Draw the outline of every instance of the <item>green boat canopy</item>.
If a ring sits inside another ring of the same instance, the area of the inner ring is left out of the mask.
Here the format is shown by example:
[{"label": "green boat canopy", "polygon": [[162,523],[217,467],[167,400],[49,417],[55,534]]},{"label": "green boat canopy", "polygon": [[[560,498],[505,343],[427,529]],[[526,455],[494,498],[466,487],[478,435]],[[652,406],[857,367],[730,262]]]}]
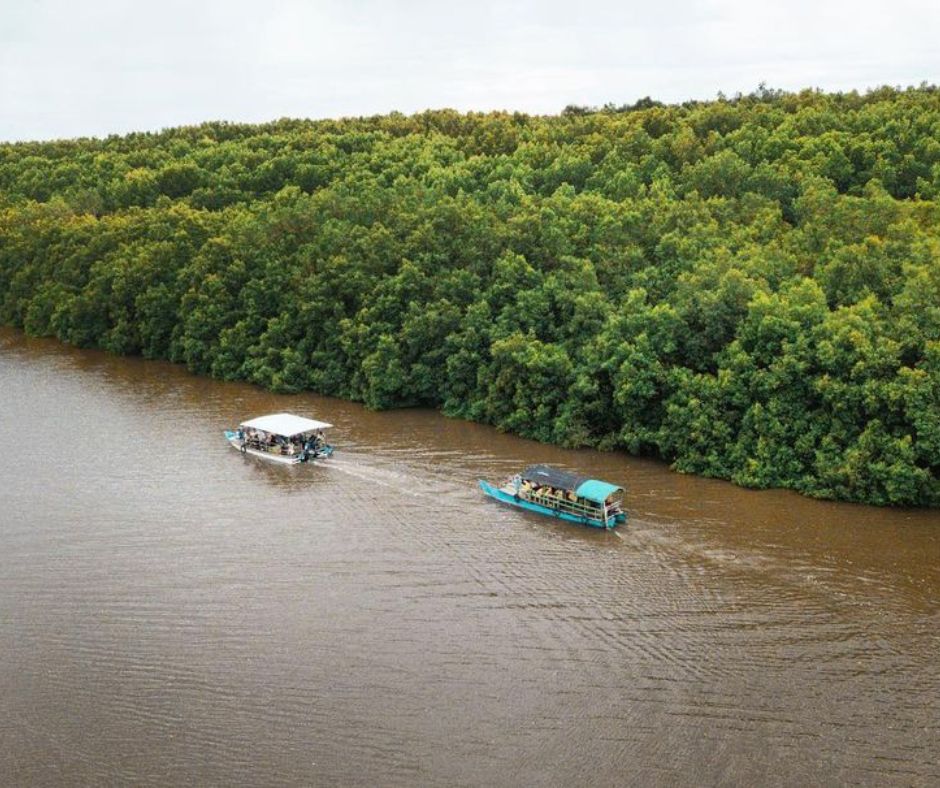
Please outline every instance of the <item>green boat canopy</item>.
[{"label": "green boat canopy", "polygon": [[622,490],[622,488],[606,482],[592,479],[588,479],[579,485],[575,491],[576,496],[602,505],[611,494]]}]

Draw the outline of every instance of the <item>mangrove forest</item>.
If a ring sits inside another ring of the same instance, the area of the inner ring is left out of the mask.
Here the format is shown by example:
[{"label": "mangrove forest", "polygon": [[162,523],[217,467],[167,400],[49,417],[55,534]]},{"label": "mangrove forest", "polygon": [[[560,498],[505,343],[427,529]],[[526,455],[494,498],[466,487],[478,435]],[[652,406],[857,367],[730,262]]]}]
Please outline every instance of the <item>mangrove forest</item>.
[{"label": "mangrove forest", "polygon": [[541,441],[659,457],[680,471],[727,479],[746,486],[790,488],[813,496],[888,505],[940,506],[940,89],[924,85],[856,93],[784,92],[761,87],[752,94],[668,106],[647,98],[629,106],[569,107],[556,116],[440,111],[318,121],[285,119],[261,125],[218,122],[127,136],[0,144],[0,323],[79,346],[182,363],[195,373],[255,383],[284,393],[308,390],[363,402],[372,409],[425,406]]}]

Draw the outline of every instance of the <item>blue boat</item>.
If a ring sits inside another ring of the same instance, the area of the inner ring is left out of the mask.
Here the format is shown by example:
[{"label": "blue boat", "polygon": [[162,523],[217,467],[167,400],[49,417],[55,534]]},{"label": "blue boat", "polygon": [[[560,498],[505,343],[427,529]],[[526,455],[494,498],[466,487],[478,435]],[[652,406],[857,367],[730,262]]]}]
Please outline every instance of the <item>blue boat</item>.
[{"label": "blue boat", "polygon": [[533,465],[507,480],[499,488],[483,480],[478,481],[483,492],[498,501],[530,511],[563,520],[599,528],[609,529],[626,522],[626,515],[623,509],[623,488],[609,483],[543,465]]}]

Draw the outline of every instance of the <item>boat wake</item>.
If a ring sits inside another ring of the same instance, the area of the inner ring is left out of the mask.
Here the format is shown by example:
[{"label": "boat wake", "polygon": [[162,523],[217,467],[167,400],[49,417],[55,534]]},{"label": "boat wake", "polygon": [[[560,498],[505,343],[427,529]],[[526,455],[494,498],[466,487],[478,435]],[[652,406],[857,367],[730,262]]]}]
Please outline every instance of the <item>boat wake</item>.
[{"label": "boat wake", "polygon": [[436,486],[437,493],[415,489],[418,484],[416,477],[412,475],[346,460],[330,459],[329,462],[313,461],[315,465],[334,469],[364,481],[384,487],[413,498],[436,499],[440,497],[440,488]]}]

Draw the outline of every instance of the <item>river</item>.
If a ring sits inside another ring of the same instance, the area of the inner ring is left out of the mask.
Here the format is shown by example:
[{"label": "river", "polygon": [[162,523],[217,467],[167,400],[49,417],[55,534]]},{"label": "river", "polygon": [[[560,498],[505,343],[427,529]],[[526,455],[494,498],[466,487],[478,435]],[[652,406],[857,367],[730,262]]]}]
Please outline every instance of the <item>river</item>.
[{"label": "river", "polygon": [[[175,365],[77,350],[2,328],[0,348],[0,774],[8,785],[739,785],[937,785],[940,774],[940,512],[883,509],[810,500],[784,491],[748,491],[723,482],[682,476],[653,461],[545,446],[423,410],[372,413],[355,404],[311,395],[279,396],[250,386],[197,378]],[[497,480],[534,461],[555,464],[626,485],[630,523],[611,533],[551,521],[490,502],[475,487],[479,477]],[[221,430],[251,416],[287,410],[332,422],[337,455],[322,464],[286,467],[239,455],[223,441]]]}]

